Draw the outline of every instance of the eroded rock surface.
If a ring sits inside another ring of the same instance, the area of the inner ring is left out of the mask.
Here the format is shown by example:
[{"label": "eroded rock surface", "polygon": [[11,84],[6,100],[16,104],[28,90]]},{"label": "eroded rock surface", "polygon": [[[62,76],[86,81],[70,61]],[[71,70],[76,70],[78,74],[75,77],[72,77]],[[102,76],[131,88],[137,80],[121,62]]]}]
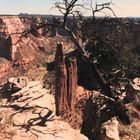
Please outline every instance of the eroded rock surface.
[{"label": "eroded rock surface", "polygon": [[[0,67],[2,72],[0,74],[0,84],[7,80],[9,77],[17,75],[17,73],[20,75],[24,75],[25,71],[27,73],[28,70],[34,69],[45,64],[47,60],[48,63],[54,61],[54,53],[56,49],[56,43],[61,40],[64,44],[65,48],[66,51],[70,51],[72,46],[73,46],[71,42],[67,42],[65,38],[59,37],[54,37],[54,38],[46,36],[40,35],[41,36],[36,36],[31,32],[27,34],[26,35],[26,31],[31,29],[32,27],[33,29],[32,25],[38,25],[39,21],[35,22],[31,19],[28,20],[24,22],[22,18],[17,16],[1,16],[0,19],[0,58],[3,58],[7,60],[8,60],[6,65],[5,62],[3,68],[0,61]],[[8,69],[9,67],[9,63],[11,63],[10,67],[14,69],[13,73]],[[15,68],[17,70],[19,70],[15,74]],[[7,70],[9,73],[4,72]],[[9,76],[10,71],[12,74]],[[29,22],[26,25],[25,22]],[[39,20],[41,19],[36,19]]]},{"label": "eroded rock surface", "polygon": [[51,92],[52,91],[46,89],[41,85],[39,81],[31,81],[23,88],[19,91],[13,94],[12,95],[11,100],[10,102],[2,101],[0,111],[3,116],[1,115],[0,123],[1,125],[0,129],[3,125],[3,131],[1,131],[0,137],[4,140],[12,139],[13,140],[47,140],[45,139],[52,140],[86,140],[88,139],[84,136],[77,130],[72,129],[67,123],[60,120],[59,119],[55,114],[55,104],[54,95],[50,94]]},{"label": "eroded rock surface", "polygon": [[[19,17],[3,17],[1,18],[5,24],[6,28],[5,32],[7,36],[8,38],[9,36],[9,42],[11,42],[3,47],[9,47],[7,46],[11,47],[11,59],[17,64],[24,65],[34,61],[36,59],[36,55],[41,57],[40,53],[39,46],[41,47],[41,42],[36,38],[30,34],[25,37],[23,34],[27,29],[26,28],[22,22]],[[49,41],[45,42],[48,43],[48,42]]]},{"label": "eroded rock surface", "polygon": [[19,90],[25,87],[28,83],[28,78],[26,77],[20,77],[14,78],[16,77],[12,77],[8,79],[8,83],[7,84],[9,85],[10,89],[8,90],[14,90],[18,89]]},{"label": "eroded rock surface", "polygon": [[118,127],[119,123],[117,119],[115,117],[110,120],[102,124],[100,132],[101,134],[100,133],[101,137],[101,140],[120,140],[119,134],[119,130]]}]

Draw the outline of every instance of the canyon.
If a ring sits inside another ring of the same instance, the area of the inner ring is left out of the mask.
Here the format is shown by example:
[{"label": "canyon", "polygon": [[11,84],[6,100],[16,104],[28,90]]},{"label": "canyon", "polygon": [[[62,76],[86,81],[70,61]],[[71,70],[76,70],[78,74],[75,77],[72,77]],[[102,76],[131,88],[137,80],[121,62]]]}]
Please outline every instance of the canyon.
[{"label": "canyon", "polygon": [[[22,139],[33,140],[54,139],[59,140],[63,139],[78,140],[135,140],[139,140],[140,136],[140,128],[139,130],[140,119],[139,106],[140,96],[139,63],[137,63],[136,71],[130,71],[125,69],[121,70],[113,69],[110,70],[110,65],[106,61],[106,53],[101,61],[106,62],[100,65],[96,65],[84,61],[74,45],[70,40],[64,31],[53,28],[48,29],[44,27],[38,30],[34,30],[35,27],[41,24],[47,24],[50,20],[50,18],[38,16],[30,17],[32,16],[0,16],[0,90],[1,102],[0,115],[1,113],[0,121],[2,132],[0,135],[0,139],[6,140],[7,139],[18,140]],[[139,32],[140,21],[134,20],[135,21],[119,19],[119,21],[123,21],[122,24],[118,23],[117,24],[120,32],[116,33],[114,27],[109,25],[95,27],[98,35],[103,39],[107,36],[108,30],[114,41],[121,45],[119,49],[120,53],[124,52],[132,52],[138,61],[140,57],[139,49],[140,45],[139,38]],[[19,86],[20,84],[21,77],[28,77],[27,84],[23,86]],[[85,49],[89,54],[94,52],[93,46],[90,43]],[[88,31],[92,29],[92,25],[85,29],[85,33],[92,37]],[[125,81],[125,77],[120,77],[128,75],[131,79]],[[121,82],[117,85],[117,76],[119,77]],[[71,20],[69,19],[68,26],[71,26]],[[107,76],[106,71],[110,72]],[[130,59],[125,61],[131,61],[131,57]],[[114,91],[117,95],[113,95]],[[104,75],[105,79],[102,78]],[[110,82],[105,81],[110,80]],[[19,87],[15,90],[13,89]]]},{"label": "canyon", "polygon": [[[33,20],[26,18],[26,22],[23,18],[16,16],[7,16],[5,17],[0,17],[0,24],[1,28],[0,33],[1,33],[0,40],[0,58],[2,58],[1,65],[0,63],[1,69],[0,67],[1,72],[0,77],[0,83],[4,82],[8,77],[13,75],[20,74],[20,73],[24,74],[24,71],[30,70],[33,66],[36,68],[46,63],[47,59],[49,62],[49,55],[46,54],[52,54],[52,58],[53,56],[56,44],[60,39],[58,38],[45,37],[40,33],[40,36],[36,36],[34,33],[30,33],[26,36],[22,34],[30,29],[35,25],[33,24],[37,24],[38,20],[35,23],[34,20]],[[64,43],[66,47],[66,45],[70,47],[71,46],[66,44],[68,43]],[[7,71],[9,71],[9,76],[7,75]],[[41,19],[39,18],[34,18],[37,19]],[[38,35],[39,33],[40,31],[38,31]],[[62,42],[64,42],[62,38]]]}]

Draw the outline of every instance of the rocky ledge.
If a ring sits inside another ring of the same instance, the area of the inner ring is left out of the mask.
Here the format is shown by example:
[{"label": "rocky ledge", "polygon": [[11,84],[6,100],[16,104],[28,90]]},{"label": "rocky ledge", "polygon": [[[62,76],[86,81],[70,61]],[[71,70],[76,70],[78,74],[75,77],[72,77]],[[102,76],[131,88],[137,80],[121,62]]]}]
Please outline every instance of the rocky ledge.
[{"label": "rocky ledge", "polygon": [[[87,139],[84,135],[80,134],[80,130],[75,130],[70,127],[68,123],[65,122],[60,120],[60,118],[55,115],[55,102],[54,97],[51,93],[51,91],[46,89],[41,85],[39,81],[30,81],[25,87],[14,93],[11,93],[10,98],[6,96],[2,96],[0,111],[1,116],[0,119],[0,128],[1,130],[0,139],[7,140],[25,140],[23,139],[30,140],[62,140],[87,140]],[[6,94],[2,88],[1,91],[1,95]]]}]

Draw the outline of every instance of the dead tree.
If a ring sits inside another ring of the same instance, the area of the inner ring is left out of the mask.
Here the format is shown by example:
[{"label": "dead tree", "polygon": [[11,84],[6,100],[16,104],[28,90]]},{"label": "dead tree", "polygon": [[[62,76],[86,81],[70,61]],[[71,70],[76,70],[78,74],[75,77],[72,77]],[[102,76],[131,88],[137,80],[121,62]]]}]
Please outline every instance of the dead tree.
[{"label": "dead tree", "polygon": [[[55,4],[56,8],[63,14],[63,21],[60,25],[59,23],[59,27],[64,29],[68,34],[71,38],[71,39],[77,48],[79,52],[84,60],[85,61],[90,64],[94,71],[96,75],[100,86],[104,92],[106,96],[108,96],[112,98],[114,97],[112,92],[108,84],[103,77],[98,69],[98,68],[95,63],[91,62],[87,53],[84,49],[84,48],[88,42],[88,38],[82,45],[81,43],[77,38],[77,37],[67,26],[67,20],[69,15],[71,15],[75,16],[75,12],[77,17],[78,15],[79,17],[79,12],[75,11],[76,6],[77,7],[81,7],[85,9],[84,4],[79,3],[79,0],[62,0],[62,1]],[[97,3],[94,10],[92,3],[91,4],[90,6],[92,10],[93,16],[95,19],[95,13],[98,12],[99,12],[105,9],[109,9],[114,13],[110,6],[112,2],[107,3],[101,4],[99,6]],[[90,1],[92,2],[92,0]]]},{"label": "dead tree", "polygon": [[[95,21],[95,14],[105,9],[109,9],[113,14],[114,16],[114,13],[110,6],[113,3],[111,2],[100,4],[96,4],[95,7],[93,7],[92,2],[92,0],[90,0],[90,5],[89,7],[85,7],[85,3],[81,4],[81,1],[77,0],[60,0],[59,2],[55,3],[55,7],[60,11],[63,16],[63,20],[53,23],[43,23],[40,25],[31,30],[23,32],[22,33],[21,38],[23,36],[27,36],[31,31],[40,29],[41,28],[45,26],[47,27],[52,26],[52,27],[65,30],[70,37],[72,41],[75,45],[83,60],[91,66],[93,70],[96,75],[98,82],[98,83],[105,95],[114,100],[116,101],[112,103],[116,106],[118,105],[120,108],[117,110],[115,111],[118,111],[118,114],[121,114],[122,109],[123,110],[125,115],[127,116],[125,113],[125,107],[114,95],[114,94],[111,89],[109,84],[104,78],[100,72],[97,66],[94,62],[90,60],[89,54],[84,50],[85,46],[88,44],[89,40],[88,38],[85,38],[84,41],[81,35],[81,39],[77,39],[77,37],[75,33],[71,31],[69,27],[67,25],[68,20],[68,16],[72,15],[74,17],[83,17],[80,11],[77,11],[76,7],[80,7],[87,10],[91,10],[93,15],[93,21]],[[67,110],[68,107],[66,106],[70,105],[70,104],[66,98],[68,92],[62,92],[60,91],[59,86],[61,86],[63,87],[65,91],[68,91],[69,90],[66,85],[68,84],[65,82],[68,76],[66,70],[65,61],[61,50],[62,49],[58,49],[56,55],[60,50],[60,58],[56,59],[56,63],[59,59],[60,61],[60,65],[61,66],[57,65],[58,69],[56,70],[59,74],[55,76],[58,77],[64,77],[65,80],[59,83],[58,84],[56,87],[56,93],[57,91],[61,94],[57,94],[56,97],[56,105],[57,111],[56,111],[58,115],[63,114],[63,112]],[[64,99],[63,99],[59,101],[59,98],[62,97],[63,94]],[[78,18],[81,19],[77,22],[82,22],[83,18]],[[60,78],[56,79],[56,82],[59,82]],[[61,44],[58,48],[60,47],[61,48]],[[17,33],[20,34],[21,34],[21,33]],[[64,106],[62,105],[65,104]],[[60,112],[58,111],[61,110]]]},{"label": "dead tree", "polygon": [[55,58],[55,73],[56,77],[55,84],[55,95],[56,109],[56,113],[59,117],[59,115],[64,115],[64,113],[69,113],[67,112],[72,111],[74,110],[74,106],[76,101],[76,97],[77,79],[77,60],[74,58],[69,58],[65,60],[63,50],[62,44],[58,44],[57,47]]},{"label": "dead tree", "polygon": [[[121,101],[116,97],[114,92],[111,89],[109,84],[104,78],[100,72],[96,64],[97,63],[95,63],[89,59],[89,55],[87,53],[84,49],[88,42],[88,38],[81,43],[77,38],[76,34],[69,29],[67,25],[67,20],[69,15],[73,15],[75,18],[75,16],[79,16],[80,11],[77,12],[75,9],[77,7],[81,7],[85,9],[87,9],[84,5],[84,4],[79,3],[79,0],[62,0],[55,4],[55,5],[58,9],[63,15],[63,22],[62,20],[61,24],[57,25],[58,26],[66,31],[71,38],[71,39],[77,48],[77,49],[81,55],[81,56],[85,62],[89,63],[93,70],[95,74],[98,81],[98,83],[102,90],[105,96],[106,96],[114,100],[114,102],[112,102],[116,112],[119,117],[122,118],[126,116],[128,118],[128,115],[124,112],[126,111],[125,107]],[[95,9],[92,4],[92,0],[91,0],[90,7],[90,11],[91,9],[93,16],[94,21],[95,19],[95,14],[98,12],[100,12],[105,9],[109,9],[113,14],[114,16],[115,14],[113,10],[112,10],[110,6],[113,3],[111,2],[110,2],[102,4],[96,4]],[[129,120],[125,123],[130,123]],[[119,109],[118,107],[119,105]],[[81,17],[81,14],[80,15]]]}]

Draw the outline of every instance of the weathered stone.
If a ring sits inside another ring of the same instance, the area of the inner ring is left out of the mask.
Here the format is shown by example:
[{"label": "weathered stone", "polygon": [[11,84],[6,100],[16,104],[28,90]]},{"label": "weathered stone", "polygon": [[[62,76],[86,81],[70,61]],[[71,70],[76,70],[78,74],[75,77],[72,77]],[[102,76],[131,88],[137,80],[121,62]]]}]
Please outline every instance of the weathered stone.
[{"label": "weathered stone", "polygon": [[[14,98],[10,103],[3,103],[5,104],[3,105],[7,107],[3,107],[0,108],[0,112],[3,112],[1,116],[2,117],[1,124],[2,126],[2,121],[8,127],[9,123],[8,123],[6,118],[12,117],[10,118],[11,123],[10,128],[12,124],[12,130],[10,129],[9,133],[10,134],[11,134],[13,129],[14,132],[10,137],[7,133],[7,127],[5,132],[3,133],[8,135],[10,139],[15,140],[25,140],[23,139],[30,140],[81,140],[88,140],[88,138],[81,134],[80,134],[79,130],[76,130],[72,129],[68,123],[58,120],[58,118],[55,114],[55,104],[54,95],[50,94],[50,92],[46,89],[42,87],[37,91],[33,92],[30,87],[34,88],[34,87],[38,86],[37,83],[40,85],[40,83],[39,82],[31,81],[33,82],[29,82],[27,86],[18,92],[12,95],[13,98],[15,97],[15,101]],[[0,139],[6,140],[8,139],[3,136],[2,135],[3,130],[0,134]],[[19,94],[23,96],[16,98],[17,94],[18,96]],[[41,89],[42,95],[39,95],[40,91]],[[25,89],[27,90],[22,90]],[[13,125],[14,122],[14,127]]]},{"label": "weathered stone", "polygon": [[14,78],[16,77],[12,77],[8,79],[8,83],[6,84],[9,84],[9,91],[12,91],[24,88],[28,83],[28,78],[26,77],[22,77]]},{"label": "weathered stone", "polygon": [[[132,85],[135,90],[137,90],[133,93],[134,95],[133,94],[134,97],[134,102],[133,100],[134,105],[138,107],[139,109],[140,107],[140,78],[135,78],[133,81]],[[132,94],[132,93],[131,92],[131,94]]]},{"label": "weathered stone", "polygon": [[140,78],[135,78],[133,81],[132,85],[134,89],[139,91],[140,93]]},{"label": "weathered stone", "polygon": [[115,117],[110,120],[102,124],[100,131],[100,134],[101,138],[99,139],[104,140],[120,140],[119,133],[118,125],[119,123]]}]

